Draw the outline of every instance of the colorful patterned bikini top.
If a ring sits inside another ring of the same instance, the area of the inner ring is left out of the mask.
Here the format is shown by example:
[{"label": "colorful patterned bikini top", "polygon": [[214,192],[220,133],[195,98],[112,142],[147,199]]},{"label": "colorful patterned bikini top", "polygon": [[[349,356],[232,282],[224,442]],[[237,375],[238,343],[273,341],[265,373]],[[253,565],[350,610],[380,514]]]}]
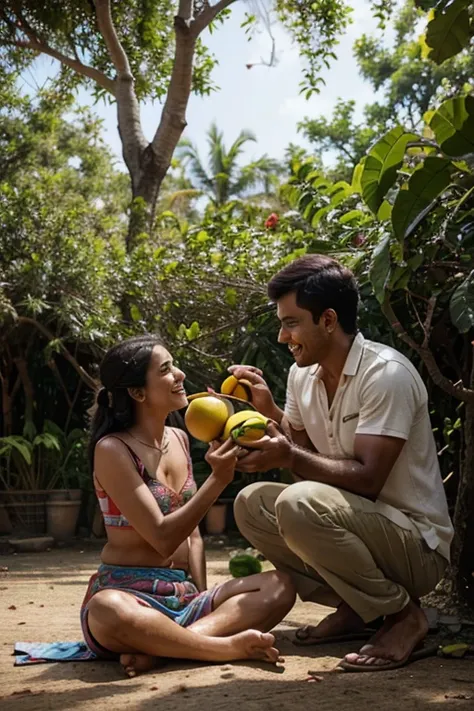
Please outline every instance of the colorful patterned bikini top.
[{"label": "colorful patterned bikini top", "polygon": [[[160,509],[165,516],[184,505],[198,491],[193,477],[192,464],[184,432],[173,428],[169,428],[178,439],[186,455],[188,463],[188,475],[180,491],[176,492],[166,485],[150,476],[141,460],[131,447],[119,437],[110,436],[120,440],[126,447],[140,476],[146,484],[157,502]],[[134,529],[108,494],[103,489],[99,489],[95,486],[96,493],[104,520],[105,526]]]}]

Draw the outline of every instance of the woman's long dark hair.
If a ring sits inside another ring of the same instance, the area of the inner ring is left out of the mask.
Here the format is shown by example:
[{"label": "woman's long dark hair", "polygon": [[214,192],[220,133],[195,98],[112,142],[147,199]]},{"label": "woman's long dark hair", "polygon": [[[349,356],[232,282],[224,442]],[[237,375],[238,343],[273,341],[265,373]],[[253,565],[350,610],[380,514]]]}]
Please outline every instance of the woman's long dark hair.
[{"label": "woman's long dark hair", "polygon": [[123,431],[133,426],[135,422],[135,404],[127,389],[133,387],[144,387],[146,383],[146,377],[153,350],[156,346],[163,345],[162,340],[156,336],[147,334],[142,336],[132,337],[112,347],[106,354],[100,366],[100,379],[103,387],[98,392],[90,429],[88,452],[89,466],[92,474],[93,468],[95,446],[99,440],[109,433]]}]

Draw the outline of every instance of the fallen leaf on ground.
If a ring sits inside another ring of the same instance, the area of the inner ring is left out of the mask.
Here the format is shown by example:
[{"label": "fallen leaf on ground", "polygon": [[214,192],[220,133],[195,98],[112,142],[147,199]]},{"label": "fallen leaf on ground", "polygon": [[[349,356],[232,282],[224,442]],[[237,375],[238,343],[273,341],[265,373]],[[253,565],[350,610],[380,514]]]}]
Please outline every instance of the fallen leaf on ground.
[{"label": "fallen leaf on ground", "polygon": [[316,672],[312,671],[308,671],[308,676],[306,680],[308,682],[321,682],[325,679]]},{"label": "fallen leaf on ground", "polygon": [[10,694],[11,696],[16,695],[27,694],[32,693],[32,690],[28,688],[28,689],[21,690],[19,691],[15,691]]},{"label": "fallen leaf on ground", "polygon": [[7,609],[11,610],[15,610],[17,609],[15,605],[12,605]]}]

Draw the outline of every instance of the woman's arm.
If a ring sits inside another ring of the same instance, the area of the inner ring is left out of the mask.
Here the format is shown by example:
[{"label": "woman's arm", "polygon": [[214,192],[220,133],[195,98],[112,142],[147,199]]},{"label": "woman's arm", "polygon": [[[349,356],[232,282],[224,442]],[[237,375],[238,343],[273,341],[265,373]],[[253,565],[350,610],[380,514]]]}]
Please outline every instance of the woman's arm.
[{"label": "woman's arm", "polygon": [[138,473],[124,444],[116,438],[105,438],[96,445],[94,459],[95,475],[100,485],[111,498],[136,531],[165,559],[170,558],[179,545],[188,538],[227,485],[233,480],[238,448],[229,438],[223,445],[212,444],[206,458],[211,467],[211,474],[198,491],[184,506],[169,514],[164,516],[148,487]]},{"label": "woman's arm", "polygon": [[191,576],[199,591],[201,592],[207,589],[207,580],[206,563],[204,545],[198,526],[197,526],[189,538],[189,557],[188,559]]}]

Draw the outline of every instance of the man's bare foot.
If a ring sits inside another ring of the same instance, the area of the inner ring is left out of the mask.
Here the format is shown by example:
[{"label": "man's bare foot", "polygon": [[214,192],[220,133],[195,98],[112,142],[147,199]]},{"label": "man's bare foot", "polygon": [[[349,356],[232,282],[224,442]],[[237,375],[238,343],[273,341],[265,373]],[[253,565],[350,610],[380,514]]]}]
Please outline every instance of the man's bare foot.
[{"label": "man's bare foot", "polygon": [[411,600],[406,607],[398,613],[387,616],[383,626],[373,638],[356,653],[351,653],[345,656],[344,660],[346,664],[375,668],[379,670],[392,667],[394,663],[398,665],[408,660],[412,652],[418,647],[428,634],[429,626],[424,612]]},{"label": "man's bare foot", "polygon": [[231,659],[250,659],[266,661],[275,664],[281,660],[279,650],[274,647],[275,638],[273,634],[269,633],[265,633],[255,630],[247,630],[247,631],[236,634],[229,638],[233,647],[235,655]]},{"label": "man's bare foot", "polygon": [[326,617],[316,626],[307,625],[297,630],[295,634],[295,644],[300,645],[308,645],[321,643],[327,639],[337,638],[341,636],[349,635],[361,633],[361,638],[364,638],[364,630],[367,637],[372,633],[367,632],[365,623],[359,615],[346,603],[342,602],[334,613],[332,613]]},{"label": "man's bare foot", "polygon": [[138,675],[149,671],[159,665],[159,658],[141,653],[129,653],[120,655],[120,663],[128,677],[134,677]]}]

